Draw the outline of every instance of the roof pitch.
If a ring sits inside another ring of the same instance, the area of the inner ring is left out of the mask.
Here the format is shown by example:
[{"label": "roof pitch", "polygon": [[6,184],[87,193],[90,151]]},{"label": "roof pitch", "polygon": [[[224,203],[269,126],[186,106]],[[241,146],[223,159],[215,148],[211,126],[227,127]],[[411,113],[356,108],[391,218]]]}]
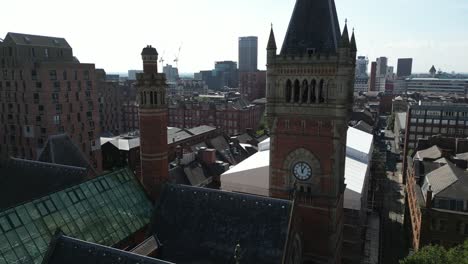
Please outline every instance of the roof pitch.
[{"label": "roof pitch", "polygon": [[301,55],[306,53],[308,49],[313,48],[319,53],[326,52],[334,53],[337,49],[341,38],[339,24],[334,0],[297,0],[288,28],[281,52],[281,55]]},{"label": "roof pitch", "polygon": [[72,166],[83,167],[94,173],[96,176],[96,172],[87,159],[78,147],[74,143],[67,134],[61,134],[50,136],[44,148],[38,158],[38,160],[43,162],[59,164]]},{"label": "roof pitch", "polygon": [[15,44],[20,45],[29,45],[38,46],[53,47],[66,48],[71,49],[71,47],[68,43],[64,38],[52,37],[36,35],[32,35],[19,33],[14,33],[11,32],[7,33],[7,37],[9,36],[13,41]]},{"label": "roof pitch", "polygon": [[416,158],[420,160],[429,159],[436,160],[442,158],[443,154],[441,150],[438,146],[435,145],[430,148],[423,150],[418,151],[416,154]]},{"label": "roof pitch", "polygon": [[[147,225],[150,221],[152,206],[141,185],[128,169],[122,169],[69,188],[48,195],[27,203],[0,212],[0,263],[21,263],[28,264],[37,263],[42,260],[48,244],[56,230],[60,229],[76,238],[109,246],[113,246]],[[21,239],[16,235],[11,234],[21,234]],[[16,255],[19,251],[22,255]]]},{"label": "roof pitch", "polygon": [[160,258],[178,263],[232,263],[236,245],[240,243],[243,263],[280,263],[282,258],[288,230],[289,220],[292,205],[290,201],[262,197],[203,188],[174,185],[166,185],[156,207],[152,225],[152,233],[158,237],[163,246],[163,253]]},{"label": "roof pitch", "polygon": [[134,264],[143,263],[152,264],[171,263],[164,261],[148,257],[117,249],[89,242],[66,236],[58,232],[50,244],[46,256],[41,264],[65,264],[100,263],[117,263]]},{"label": "roof pitch", "polygon": [[[450,162],[438,169],[433,171],[426,175],[426,179],[430,186],[433,192],[433,196],[436,196],[450,186],[455,183],[461,178],[466,176],[465,172]],[[427,191],[426,188],[430,188],[428,186],[424,186],[424,193]]]},{"label": "roof pitch", "polygon": [[18,204],[38,198],[52,192],[58,191],[73,185],[83,182],[87,176],[87,170],[81,167],[77,167],[27,160],[11,158],[3,167],[0,167],[0,211],[7,208],[12,207]]}]

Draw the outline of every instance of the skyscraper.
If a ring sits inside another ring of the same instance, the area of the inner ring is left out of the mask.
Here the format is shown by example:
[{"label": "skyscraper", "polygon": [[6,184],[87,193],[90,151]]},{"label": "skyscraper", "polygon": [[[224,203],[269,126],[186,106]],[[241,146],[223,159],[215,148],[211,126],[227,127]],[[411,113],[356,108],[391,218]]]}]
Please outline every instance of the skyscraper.
[{"label": "skyscraper", "polygon": [[257,67],[258,47],[258,37],[254,36],[247,37],[239,37],[239,71],[243,72],[245,71],[249,72],[253,72],[257,70],[258,66]]},{"label": "skyscraper", "polygon": [[398,58],[397,71],[397,77],[400,78],[409,77],[412,73],[412,67],[413,59],[411,58],[400,58],[399,60]]},{"label": "skyscraper", "polygon": [[271,132],[270,173],[270,196],[285,199],[295,199],[297,208],[292,220],[295,226],[291,232],[291,251],[302,252],[301,259],[296,259],[290,263],[341,263],[343,232],[343,215],[344,171],[347,127],[353,101],[353,89],[357,48],[354,35],[350,39],[346,25],[341,36],[334,0],[297,0],[281,52],[277,55],[276,41],[272,29],[267,48],[267,111],[266,118]]},{"label": "skyscraper", "polygon": [[364,56],[358,56],[356,63],[356,77],[368,77],[367,70],[369,62],[368,58]]},{"label": "skyscraper", "polygon": [[381,58],[377,58],[376,61],[377,65],[376,74],[377,77],[385,77],[385,76],[387,73],[388,59],[385,57],[379,57]]},{"label": "skyscraper", "polygon": [[369,81],[369,91],[376,91],[376,87],[377,69],[377,62],[372,62],[371,65],[371,67]]}]

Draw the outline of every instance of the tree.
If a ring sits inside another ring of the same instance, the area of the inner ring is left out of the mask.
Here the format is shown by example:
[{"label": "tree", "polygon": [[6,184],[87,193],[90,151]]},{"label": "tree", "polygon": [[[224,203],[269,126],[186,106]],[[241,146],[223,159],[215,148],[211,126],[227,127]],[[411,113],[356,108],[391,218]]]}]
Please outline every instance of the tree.
[{"label": "tree", "polygon": [[441,263],[448,264],[468,264],[468,239],[464,244],[454,247],[448,250],[441,246],[437,245],[432,245],[424,247],[420,250],[412,255],[407,257],[403,260],[400,261],[400,264],[437,264]]}]

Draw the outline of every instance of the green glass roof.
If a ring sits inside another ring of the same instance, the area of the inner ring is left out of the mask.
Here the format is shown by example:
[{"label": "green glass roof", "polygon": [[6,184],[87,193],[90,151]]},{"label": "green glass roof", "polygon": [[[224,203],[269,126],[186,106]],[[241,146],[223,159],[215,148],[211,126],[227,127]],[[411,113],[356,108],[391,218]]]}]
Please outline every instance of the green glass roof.
[{"label": "green glass roof", "polygon": [[108,246],[112,246],[126,238],[149,223],[152,206],[142,187],[128,169],[123,169],[97,178],[73,187],[46,196],[28,203],[0,212],[0,264],[25,263],[41,263],[43,257],[53,234],[59,228],[67,235],[79,239]]}]

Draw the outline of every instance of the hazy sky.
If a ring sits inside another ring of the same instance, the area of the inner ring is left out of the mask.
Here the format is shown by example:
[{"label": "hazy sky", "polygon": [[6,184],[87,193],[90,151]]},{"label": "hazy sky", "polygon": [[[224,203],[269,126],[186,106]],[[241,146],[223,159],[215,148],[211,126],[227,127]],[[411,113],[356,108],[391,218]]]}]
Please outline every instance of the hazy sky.
[{"label": "hazy sky", "polygon": [[[52,0],[11,0],[2,2],[0,14],[0,39],[8,32],[14,32],[63,37],[69,42],[80,62],[96,63],[96,67],[103,68],[108,72],[125,72],[129,69],[142,69],[140,54],[142,48],[147,44],[152,44],[164,58],[167,63],[172,63],[181,45],[179,68],[181,73],[212,69],[215,61],[226,60],[238,60],[238,37],[254,35],[259,37],[259,69],[265,69],[266,45],[271,23],[273,23],[278,47],[281,47],[294,5],[295,0],[134,0],[130,1],[116,0],[86,0],[74,1]],[[432,64],[445,71],[468,72],[468,0],[336,0],[341,28],[346,17],[350,28],[355,27],[359,55],[364,55],[373,60],[380,56],[389,56],[389,65],[396,65],[397,57],[414,57],[413,69],[417,72],[427,72]]]}]

